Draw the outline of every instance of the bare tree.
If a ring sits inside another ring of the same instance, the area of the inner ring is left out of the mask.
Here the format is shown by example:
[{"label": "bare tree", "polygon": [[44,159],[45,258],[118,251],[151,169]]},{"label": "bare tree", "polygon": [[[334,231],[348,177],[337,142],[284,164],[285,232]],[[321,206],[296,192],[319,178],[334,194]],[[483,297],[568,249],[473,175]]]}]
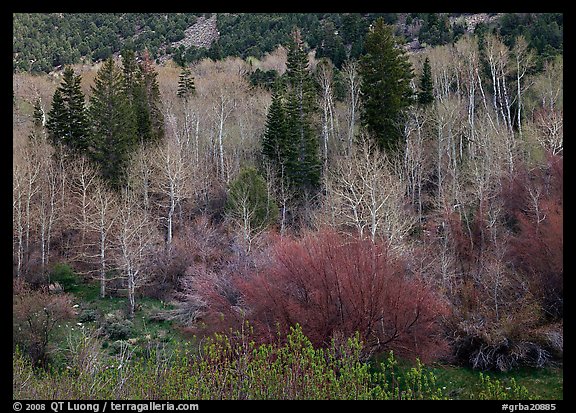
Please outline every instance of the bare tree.
[{"label": "bare tree", "polygon": [[216,72],[199,87],[199,93],[204,100],[209,109],[209,116],[212,121],[214,130],[216,134],[213,140],[214,154],[216,153],[218,177],[222,182],[229,183],[230,175],[225,161],[226,157],[225,152],[226,147],[225,142],[227,131],[227,123],[235,109],[238,101],[236,95],[241,84],[239,79],[225,72]]},{"label": "bare tree", "polygon": [[17,277],[20,277],[27,269],[31,251],[31,234],[34,224],[35,218],[33,214],[36,200],[41,188],[39,184],[42,170],[38,157],[37,144],[33,139],[27,139],[24,143],[17,147],[14,152],[13,173],[13,206],[16,234],[15,238],[17,262],[16,271]]},{"label": "bare tree", "polygon": [[522,107],[522,93],[527,87],[522,81],[528,70],[535,65],[535,56],[533,52],[528,49],[528,44],[523,35],[516,38],[516,40],[512,53],[515,58],[516,67],[517,93],[516,101],[517,107],[517,124],[520,135],[522,135],[521,111]]},{"label": "bare tree", "polygon": [[39,184],[40,188],[36,214],[39,220],[40,243],[41,255],[41,272],[45,274],[45,269],[49,262],[51,242],[53,230],[61,212],[59,203],[58,203],[60,171],[56,162],[53,156],[53,151],[50,145],[43,138],[38,144],[38,149],[42,155],[38,157],[42,171],[40,176]]},{"label": "bare tree", "polygon": [[190,195],[190,182],[193,178],[189,165],[193,161],[187,156],[186,147],[186,142],[178,139],[177,135],[173,131],[174,125],[168,129],[165,142],[158,147],[151,155],[153,164],[153,172],[151,176],[151,184],[153,191],[159,194],[158,203],[162,212],[162,219],[165,223],[166,230],[165,243],[166,252],[170,255],[172,243],[174,227],[175,214],[181,202]]},{"label": "bare tree", "polygon": [[88,221],[90,209],[90,194],[98,178],[98,173],[89,160],[82,156],[73,159],[68,169],[70,178],[71,199],[69,201],[73,202],[79,209],[76,219],[76,224],[80,229],[81,236],[80,241],[80,248],[84,250],[86,242],[86,234],[88,227]]},{"label": "bare tree", "polygon": [[356,149],[351,158],[337,162],[334,170],[329,173],[326,182],[326,191],[327,195],[326,204],[331,210],[324,213],[328,221],[356,229],[360,237],[367,237],[374,241],[378,238],[387,239],[393,246],[400,246],[414,224],[414,219],[405,207],[405,187],[400,177],[399,168],[385,154],[372,147],[367,143],[363,143]]},{"label": "bare tree", "polygon": [[406,142],[404,154],[404,175],[407,181],[408,191],[410,195],[411,202],[417,209],[419,222],[423,221],[423,188],[427,171],[427,163],[426,148],[431,125],[431,117],[427,110],[423,108],[416,107],[410,112],[408,120],[405,125],[405,130]]},{"label": "bare tree", "polygon": [[352,60],[347,60],[342,68],[342,72],[344,75],[347,87],[348,94],[347,95],[348,106],[347,117],[347,149],[346,153],[349,154],[352,152],[352,148],[356,131],[356,123],[358,116],[360,97],[360,81],[358,71],[358,65],[356,61]]},{"label": "bare tree", "polygon": [[107,188],[104,182],[98,179],[94,184],[93,190],[90,195],[90,214],[87,222],[88,228],[91,232],[96,234],[96,239],[94,242],[95,252],[92,256],[97,258],[98,273],[97,277],[100,283],[100,297],[105,298],[106,294],[107,274],[110,259],[109,252],[112,248],[112,237],[114,229],[114,225],[118,218],[118,214],[117,195]]},{"label": "bare tree", "polygon": [[148,281],[150,274],[147,268],[147,264],[157,251],[158,241],[157,234],[149,216],[139,207],[135,195],[129,191],[125,190],[120,203],[118,217],[118,230],[115,235],[115,243],[117,250],[115,257],[116,267],[121,271],[122,277],[126,280],[126,284],[129,306],[129,317],[134,318],[136,290]]},{"label": "bare tree", "polygon": [[509,62],[510,58],[510,52],[506,46],[498,36],[491,34],[486,36],[486,54],[489,65],[492,80],[493,92],[493,106],[497,116],[497,123],[501,119],[504,123],[511,134],[513,127],[511,109],[513,103],[510,96],[510,92],[506,80],[510,72]]},{"label": "bare tree", "polygon": [[338,122],[335,113],[335,107],[333,95],[333,70],[332,63],[327,60],[321,60],[317,67],[317,72],[316,76],[320,85],[320,106],[322,110],[322,154],[324,170],[326,170],[329,156],[329,143],[335,140],[338,133]]}]

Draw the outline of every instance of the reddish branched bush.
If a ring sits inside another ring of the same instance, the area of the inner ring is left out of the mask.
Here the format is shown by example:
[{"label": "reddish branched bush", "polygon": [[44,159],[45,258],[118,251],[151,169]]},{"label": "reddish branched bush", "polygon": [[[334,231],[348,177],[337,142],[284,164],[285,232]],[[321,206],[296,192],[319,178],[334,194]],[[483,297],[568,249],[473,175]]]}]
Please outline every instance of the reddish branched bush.
[{"label": "reddish branched bush", "polygon": [[[562,157],[550,155],[548,165],[530,170],[524,165],[518,164],[512,179],[504,179],[496,206],[481,204],[466,216],[453,213],[441,217],[444,230],[435,242],[437,253],[426,249],[438,274],[442,273],[439,259],[434,258],[448,255],[447,265],[452,281],[446,290],[454,309],[446,325],[450,333],[455,359],[474,368],[508,370],[520,365],[543,366],[562,354],[562,332],[556,327],[563,319],[563,247]],[[492,214],[500,209],[497,219],[490,219],[488,212],[492,206]]]},{"label": "reddish branched bush", "polygon": [[48,358],[52,336],[59,323],[70,319],[75,315],[73,310],[71,297],[66,294],[51,294],[45,289],[34,290],[24,283],[16,280],[14,284],[13,311],[13,344],[28,353],[35,365],[46,365]]},{"label": "reddish branched bush", "polygon": [[521,272],[528,281],[531,293],[540,300],[542,308],[549,319],[555,322],[563,317],[563,157],[556,155],[549,155],[547,167],[528,172],[525,167],[518,173],[516,179],[507,185],[508,192],[504,192],[503,196],[507,199],[514,199],[513,203],[507,212],[515,224],[515,234],[512,240],[508,256],[517,271]]},{"label": "reddish branched bush", "polygon": [[146,291],[147,295],[162,298],[169,296],[175,291],[179,293],[188,288],[182,283],[186,283],[186,278],[212,271],[217,271],[224,266],[227,258],[230,240],[220,226],[212,224],[209,217],[205,215],[201,215],[179,227],[173,238],[170,252],[166,251],[153,258],[154,267],[152,272],[155,276]]},{"label": "reddish branched bush", "polygon": [[409,358],[418,357],[422,360],[432,360],[444,354],[447,349],[446,343],[442,336],[441,319],[447,312],[447,305],[415,276],[409,276],[403,261],[392,254],[385,245],[344,236],[330,230],[323,230],[317,233],[308,233],[300,239],[279,239],[272,245],[268,258],[257,262],[257,271],[236,271],[226,278],[213,275],[195,280],[197,297],[201,295],[207,308],[202,318],[206,325],[217,329],[236,328],[247,320],[253,328],[255,335],[263,341],[276,340],[279,332],[284,334],[295,324],[301,325],[304,333],[317,346],[327,346],[333,337],[350,336],[358,331],[372,353],[393,350],[396,354]]}]

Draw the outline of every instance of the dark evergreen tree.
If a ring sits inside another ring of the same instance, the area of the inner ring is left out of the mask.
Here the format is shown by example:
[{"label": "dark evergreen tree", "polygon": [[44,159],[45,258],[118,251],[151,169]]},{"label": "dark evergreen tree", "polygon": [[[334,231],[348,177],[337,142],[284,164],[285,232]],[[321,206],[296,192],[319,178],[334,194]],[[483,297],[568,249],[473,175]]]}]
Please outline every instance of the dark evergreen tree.
[{"label": "dark evergreen tree", "polygon": [[179,77],[177,96],[185,100],[195,93],[195,88],[194,79],[192,75],[189,67],[183,67]]},{"label": "dark evergreen tree", "polygon": [[42,107],[40,97],[35,100],[34,106],[33,119],[35,127],[40,128],[44,127],[45,125],[45,116],[44,111]]},{"label": "dark evergreen tree", "polygon": [[420,90],[418,94],[418,100],[420,104],[424,105],[428,105],[434,101],[433,87],[433,83],[430,62],[427,56],[423,65],[423,71],[420,84]]},{"label": "dark evergreen tree", "polygon": [[93,126],[93,133],[95,146],[94,159],[99,166],[102,177],[114,188],[118,189],[125,184],[130,154],[137,141],[136,134],[137,129],[136,120],[128,97],[125,90],[125,84],[123,74],[110,57],[104,63],[97,74],[90,101],[90,113]]},{"label": "dark evergreen tree", "polygon": [[288,139],[286,120],[286,115],[284,105],[282,101],[282,90],[279,82],[275,82],[271,105],[268,110],[266,124],[262,144],[262,154],[265,160],[269,161],[279,172],[288,156],[287,152],[288,148]]},{"label": "dark evergreen tree", "polygon": [[340,69],[346,58],[346,51],[342,39],[338,34],[333,22],[327,21],[324,25],[322,32],[322,40],[316,51],[316,57],[319,58],[325,57],[329,58],[336,67]]},{"label": "dark evergreen tree", "polygon": [[162,139],[164,133],[163,128],[163,115],[159,108],[160,98],[158,84],[156,78],[157,74],[154,70],[148,55],[145,53],[144,58],[141,63],[138,63],[134,52],[130,50],[125,50],[122,56],[124,88],[136,121],[136,132],[139,142],[146,144],[150,142],[157,142]]},{"label": "dark evergreen tree", "polygon": [[293,33],[287,56],[287,69],[285,74],[287,85],[287,102],[286,107],[288,140],[290,147],[286,154],[285,164],[287,177],[294,183],[297,188],[313,191],[319,188],[321,173],[321,162],[319,156],[319,142],[312,125],[312,116],[315,110],[316,96],[313,81],[308,68],[308,59],[299,30],[295,29]]},{"label": "dark evergreen tree", "polygon": [[55,146],[62,147],[72,152],[81,153],[88,153],[92,150],[90,138],[89,123],[85,103],[84,95],[81,89],[81,75],[75,75],[72,67],[68,67],[64,70],[62,82],[53,95],[52,107],[48,114],[48,120],[46,125],[48,130],[51,143]]},{"label": "dark evergreen tree", "polygon": [[140,73],[139,72],[135,54],[133,50],[127,49],[122,52],[122,60],[124,80],[124,87],[127,95],[131,101],[134,99],[135,91],[134,89],[141,83]]},{"label": "dark evergreen tree", "polygon": [[154,68],[153,62],[147,50],[145,50],[140,65],[143,99],[143,108],[139,114],[137,119],[138,125],[138,134],[142,143],[156,143],[160,141],[164,138],[164,117],[161,108],[161,100],[156,70]]},{"label": "dark evergreen tree", "polygon": [[362,79],[360,87],[363,100],[361,119],[363,125],[375,140],[381,150],[394,151],[399,150],[399,144],[402,140],[402,128],[405,110],[412,104],[413,93],[410,83],[413,76],[411,65],[403,49],[399,46],[394,34],[394,28],[385,24],[381,17],[374,24],[367,35],[365,45],[366,54],[361,57],[359,64],[359,73]]}]

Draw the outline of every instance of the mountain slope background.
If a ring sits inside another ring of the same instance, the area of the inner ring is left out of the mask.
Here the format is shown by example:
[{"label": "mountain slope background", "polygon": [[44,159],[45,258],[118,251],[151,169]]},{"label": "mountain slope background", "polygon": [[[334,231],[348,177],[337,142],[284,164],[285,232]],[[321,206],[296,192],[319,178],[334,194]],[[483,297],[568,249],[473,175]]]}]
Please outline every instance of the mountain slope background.
[{"label": "mountain slope background", "polygon": [[379,17],[396,26],[396,34],[404,38],[409,49],[416,51],[426,47],[454,42],[466,32],[498,32],[510,46],[516,36],[523,34],[539,55],[550,56],[561,53],[563,45],[563,15],[559,13],[363,13],[113,13],[14,13],[13,18],[14,27],[13,50],[13,71],[18,72],[46,73],[67,64],[98,62],[113,54],[118,54],[125,48],[140,52],[147,49],[159,64],[171,59],[182,65],[206,58],[219,59],[231,56],[260,58],[288,41],[291,30],[296,26],[301,29],[303,38],[308,47],[315,50],[317,57],[329,57],[338,68],[348,58],[357,58],[363,51],[364,37],[372,23]]}]

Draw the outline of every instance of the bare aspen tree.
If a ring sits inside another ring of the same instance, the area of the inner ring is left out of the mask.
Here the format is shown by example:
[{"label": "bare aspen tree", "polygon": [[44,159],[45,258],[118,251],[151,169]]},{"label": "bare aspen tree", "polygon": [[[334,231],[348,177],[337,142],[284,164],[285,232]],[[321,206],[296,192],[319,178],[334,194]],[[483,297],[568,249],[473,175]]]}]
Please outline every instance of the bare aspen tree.
[{"label": "bare aspen tree", "polygon": [[88,221],[91,203],[90,193],[98,178],[98,174],[90,162],[83,156],[74,159],[68,168],[70,179],[71,200],[79,209],[76,219],[76,224],[80,229],[80,251],[77,251],[81,258],[85,252],[86,242],[86,234],[89,226]]},{"label": "bare aspen tree", "polygon": [[322,112],[322,157],[324,170],[326,170],[329,156],[329,147],[335,139],[337,135],[337,118],[335,115],[335,107],[333,95],[333,68],[331,63],[327,60],[321,60],[317,66],[317,78],[320,85],[320,105]]},{"label": "bare aspen tree", "polygon": [[210,90],[203,89],[199,92],[203,94],[202,97],[206,99],[206,103],[210,109],[209,115],[213,122],[215,132],[214,145],[216,149],[218,177],[222,182],[229,183],[230,175],[225,163],[225,140],[227,133],[227,122],[237,105],[236,91],[239,86],[237,80],[225,73],[215,73],[210,80]]},{"label": "bare aspen tree", "polygon": [[28,144],[26,150],[28,164],[26,176],[25,207],[26,218],[25,225],[25,248],[26,260],[29,261],[31,230],[34,217],[32,215],[33,201],[40,190],[39,180],[41,168],[37,158],[38,154],[34,153],[34,149],[33,144]]},{"label": "bare aspen tree", "polygon": [[555,155],[560,154],[563,150],[563,112],[560,110],[556,110],[550,111],[544,108],[535,115],[534,125],[536,130],[536,138],[540,145]]},{"label": "bare aspen tree", "polygon": [[520,136],[522,136],[522,131],[521,112],[523,103],[522,98],[522,93],[528,86],[521,84],[528,70],[534,66],[535,62],[535,57],[533,52],[528,49],[528,44],[523,35],[516,38],[516,40],[512,53],[515,59],[516,67],[517,93],[516,101],[517,107],[517,123]]},{"label": "bare aspen tree", "polygon": [[151,185],[153,169],[152,153],[154,149],[140,147],[133,157],[132,164],[129,173],[129,181],[131,186],[136,192],[140,194],[140,198],[145,211],[149,212],[151,207],[150,194],[151,196]]},{"label": "bare aspen tree", "polygon": [[434,122],[437,138],[437,158],[436,162],[437,170],[436,174],[437,176],[438,196],[444,206],[457,202],[459,182],[459,165],[462,160],[461,156],[463,143],[462,138],[463,113],[464,109],[456,99],[452,97],[436,103],[434,115]]},{"label": "bare aspen tree", "polygon": [[342,67],[342,72],[344,75],[347,88],[347,102],[348,106],[347,115],[347,140],[346,155],[351,153],[356,131],[356,124],[358,117],[360,98],[360,80],[358,72],[358,65],[357,61],[351,60],[347,60]]},{"label": "bare aspen tree", "polygon": [[13,208],[15,236],[16,265],[16,273],[18,277],[26,274],[28,270],[28,265],[30,260],[32,231],[36,220],[34,209],[40,189],[39,181],[41,174],[41,168],[35,148],[35,143],[28,138],[23,138],[22,142],[14,149],[13,154],[14,158],[13,163]]},{"label": "bare aspen tree", "polygon": [[405,207],[405,189],[398,169],[385,153],[380,152],[366,143],[362,143],[355,151],[352,157],[338,162],[327,178],[327,204],[333,209],[327,214],[330,220],[340,225],[355,228],[360,237],[367,237],[373,240],[380,238],[387,239],[393,247],[400,247],[415,221]]},{"label": "bare aspen tree", "polygon": [[96,235],[93,247],[94,253],[88,256],[97,258],[97,278],[100,283],[100,297],[105,299],[106,295],[107,273],[110,259],[109,252],[112,247],[112,234],[114,230],[114,225],[118,217],[117,195],[108,188],[102,180],[98,179],[95,183],[90,195],[90,214],[88,218],[88,229]]},{"label": "bare aspen tree", "polygon": [[510,133],[512,133],[512,121],[511,108],[513,103],[511,100],[509,88],[506,83],[506,79],[510,71],[509,65],[510,53],[508,49],[498,36],[490,34],[486,36],[486,53],[489,65],[493,86],[493,106],[497,116],[497,123],[501,120],[506,126]]},{"label": "bare aspen tree", "polygon": [[129,191],[125,190],[120,201],[118,217],[118,228],[115,235],[115,243],[116,247],[115,262],[123,277],[126,281],[126,286],[129,305],[129,317],[133,319],[135,311],[136,291],[148,281],[150,275],[146,265],[150,259],[157,252],[158,238],[150,218],[138,205],[137,199],[134,194]]},{"label": "bare aspen tree", "polygon": [[252,90],[248,89],[246,83],[237,89],[238,95],[236,107],[231,119],[231,125],[237,133],[231,134],[231,139],[228,140],[228,145],[230,149],[230,175],[234,176],[239,172],[242,165],[248,160],[254,159],[254,155],[260,152],[261,144],[261,138],[265,129],[267,110],[270,104],[271,98],[270,93],[260,88],[256,88]]},{"label": "bare aspen tree", "polygon": [[434,95],[438,100],[443,101],[451,95],[451,87],[455,77],[454,62],[455,60],[452,46],[448,45],[434,47],[429,51],[428,55],[431,65],[434,88]]},{"label": "bare aspen tree", "polygon": [[41,270],[44,274],[49,261],[52,232],[55,224],[61,212],[59,206],[58,200],[59,190],[59,171],[55,160],[53,157],[53,151],[50,145],[44,139],[39,142],[37,150],[40,152],[39,160],[41,165],[42,172],[40,176],[40,198],[37,207],[37,212],[39,223],[41,258]]},{"label": "bare aspen tree", "polygon": [[16,275],[19,279],[22,274],[24,255],[24,222],[26,218],[24,209],[25,189],[25,181],[26,165],[23,165],[23,159],[14,157],[13,164],[13,247],[13,251],[16,255]]},{"label": "bare aspen tree", "polygon": [[423,215],[423,195],[422,190],[426,172],[426,153],[427,137],[431,120],[428,111],[424,108],[415,107],[410,113],[409,118],[405,125],[405,130],[406,142],[404,154],[404,175],[406,179],[412,205],[416,207],[418,214],[418,221],[422,223]]},{"label": "bare aspen tree", "polygon": [[536,76],[529,82],[529,90],[530,100],[526,99],[525,109],[528,114],[527,126],[535,140],[540,146],[554,154],[560,154],[563,150],[563,62],[561,58],[556,58],[555,60],[546,63],[543,73]]},{"label": "bare aspen tree", "polygon": [[279,210],[280,236],[283,237],[286,233],[289,222],[289,213],[297,197],[291,185],[284,175],[285,166],[281,165],[279,172],[268,161],[264,165],[264,177],[267,183],[268,196],[274,198],[278,205]]},{"label": "bare aspen tree", "polygon": [[[474,122],[476,117],[476,85],[478,80],[477,76],[479,65],[479,55],[477,41],[476,37],[469,36],[465,36],[455,44],[456,54],[461,62],[463,62],[463,68],[464,72],[463,77],[463,89],[467,95],[467,107],[469,131],[468,142],[474,140],[476,135]],[[471,145],[467,145],[469,150]]]},{"label": "bare aspen tree", "polygon": [[177,134],[174,129],[176,125],[170,123],[170,117],[168,117],[168,127],[165,142],[160,145],[152,154],[153,170],[151,180],[151,185],[154,192],[158,193],[160,197],[157,202],[161,209],[162,213],[162,219],[166,226],[165,247],[166,251],[170,256],[172,245],[174,226],[175,214],[181,202],[190,195],[190,190],[189,190],[192,177],[189,166],[190,161],[185,150],[186,144],[183,140],[179,140]]}]

